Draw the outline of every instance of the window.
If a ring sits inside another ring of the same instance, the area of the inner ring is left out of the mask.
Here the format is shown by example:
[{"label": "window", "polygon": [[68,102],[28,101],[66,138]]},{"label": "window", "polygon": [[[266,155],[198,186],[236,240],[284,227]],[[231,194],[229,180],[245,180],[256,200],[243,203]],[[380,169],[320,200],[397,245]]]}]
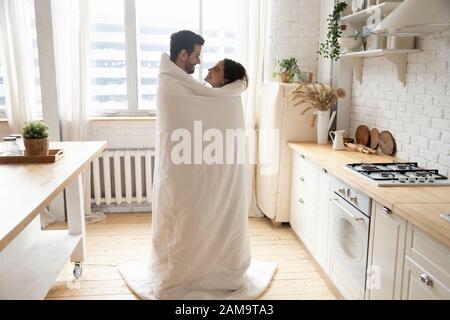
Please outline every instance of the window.
[{"label": "window", "polygon": [[[170,35],[176,31],[186,29],[199,33],[199,0],[167,0],[159,2],[157,7],[153,1],[143,0],[136,0],[137,26],[139,33],[138,52],[139,50],[139,82],[138,86],[139,100],[139,104],[138,108],[142,110],[154,110],[156,107],[156,97],[157,81],[160,57],[162,52],[169,53],[170,41]],[[198,72],[193,75],[198,77]]]},{"label": "window", "polygon": [[206,41],[202,51],[202,64],[192,76],[202,82],[209,68],[225,57],[235,59],[238,53],[237,42],[237,8],[238,0],[225,1],[221,0],[165,0],[157,3],[146,0],[90,0],[92,21],[91,32],[91,51],[92,103],[91,114],[141,115],[154,113],[156,108],[156,99],[157,81],[160,57],[162,52],[169,52],[170,34],[186,28],[202,35]]},{"label": "window", "polygon": [[202,73],[203,79],[207,74],[209,68],[213,66],[219,61],[225,58],[234,59],[238,59],[238,40],[237,35],[238,31],[237,26],[239,25],[238,18],[238,1],[207,0],[203,2],[203,36],[205,39],[205,45],[202,51]]},{"label": "window", "polygon": [[124,0],[96,0],[90,1],[91,19],[92,20],[90,41],[91,74],[92,78],[91,84],[92,100],[92,105],[93,109],[100,113],[114,112],[119,110],[126,111],[128,107],[127,98],[126,44],[125,40],[124,17]]}]

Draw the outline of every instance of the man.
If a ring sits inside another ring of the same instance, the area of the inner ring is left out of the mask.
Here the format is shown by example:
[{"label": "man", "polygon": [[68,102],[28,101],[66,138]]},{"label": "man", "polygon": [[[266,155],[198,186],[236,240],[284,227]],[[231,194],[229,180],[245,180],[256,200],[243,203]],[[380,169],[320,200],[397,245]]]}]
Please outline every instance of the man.
[{"label": "man", "polygon": [[190,74],[194,73],[195,69],[195,65],[200,64],[200,56],[202,47],[205,41],[201,36],[191,31],[186,30],[182,30],[175,33],[171,35],[170,48],[170,57],[171,61],[175,63],[179,67],[187,73]]}]

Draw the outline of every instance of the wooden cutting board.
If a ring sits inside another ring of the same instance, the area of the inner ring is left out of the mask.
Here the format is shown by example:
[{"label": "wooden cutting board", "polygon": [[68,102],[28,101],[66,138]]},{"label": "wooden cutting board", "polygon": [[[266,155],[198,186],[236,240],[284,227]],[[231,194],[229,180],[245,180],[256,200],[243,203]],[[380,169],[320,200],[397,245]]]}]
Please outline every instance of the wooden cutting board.
[{"label": "wooden cutting board", "polygon": [[395,140],[392,135],[389,131],[385,130],[385,131],[380,132],[378,139],[378,143],[382,152],[387,155],[393,155],[396,151],[396,144]]},{"label": "wooden cutting board", "polygon": [[356,128],[355,136],[356,144],[359,144],[365,146],[369,146],[370,140],[370,135],[369,128],[365,125],[361,125]]},{"label": "wooden cutting board", "polygon": [[379,132],[377,128],[372,128],[370,132],[370,148],[376,150],[378,147],[379,141],[378,143],[379,136]]}]

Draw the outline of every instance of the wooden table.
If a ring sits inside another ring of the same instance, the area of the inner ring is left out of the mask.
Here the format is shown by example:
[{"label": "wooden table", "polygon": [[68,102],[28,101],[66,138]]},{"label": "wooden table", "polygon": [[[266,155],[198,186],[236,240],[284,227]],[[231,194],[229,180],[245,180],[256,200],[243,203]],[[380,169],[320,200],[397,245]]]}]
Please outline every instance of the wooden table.
[{"label": "wooden table", "polygon": [[[49,148],[62,148],[65,152],[65,156],[57,162],[50,164],[16,164],[0,165],[0,299],[43,299],[69,258],[73,262],[82,263],[86,252],[85,235],[84,208],[83,190],[81,174],[90,164],[106,147],[106,142],[100,141],[88,142],[65,142],[51,143]],[[39,213],[65,189],[68,230],[41,231]]]}]

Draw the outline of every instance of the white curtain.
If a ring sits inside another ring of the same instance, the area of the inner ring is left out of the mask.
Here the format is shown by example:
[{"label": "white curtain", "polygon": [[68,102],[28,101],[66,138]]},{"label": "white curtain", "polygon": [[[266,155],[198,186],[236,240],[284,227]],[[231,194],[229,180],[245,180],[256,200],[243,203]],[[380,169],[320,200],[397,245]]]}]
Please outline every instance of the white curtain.
[{"label": "white curtain", "polygon": [[[90,85],[89,66],[89,28],[90,24],[88,0],[59,0],[52,2],[52,13],[53,19],[56,63],[60,122],[63,141],[83,141],[88,139],[88,114],[87,109],[90,98],[89,89]],[[86,170],[83,175],[85,206],[85,213],[88,223],[104,219],[104,214],[91,212],[90,170]]]},{"label": "white curtain", "polygon": [[31,21],[30,12],[26,1],[10,0],[0,0],[0,57],[4,70],[5,85],[6,91],[6,106],[9,128],[12,133],[20,133],[25,122],[36,119],[36,99],[34,82],[35,80],[32,51]]},{"label": "white curtain", "polygon": [[[255,126],[258,112],[257,108],[258,104],[258,99],[261,95],[267,58],[269,52],[268,41],[270,28],[271,0],[247,0],[238,2],[240,6],[239,11],[240,26],[239,35],[240,61],[246,69],[249,79],[249,85],[243,96],[243,103],[246,129],[255,129]],[[249,173],[249,188],[247,192],[248,197],[251,198],[251,206],[249,216],[262,216],[261,212],[256,205],[255,178],[255,165],[251,165]],[[255,163],[257,149],[256,148],[256,136],[249,135],[247,141],[252,158],[252,163]]]}]

